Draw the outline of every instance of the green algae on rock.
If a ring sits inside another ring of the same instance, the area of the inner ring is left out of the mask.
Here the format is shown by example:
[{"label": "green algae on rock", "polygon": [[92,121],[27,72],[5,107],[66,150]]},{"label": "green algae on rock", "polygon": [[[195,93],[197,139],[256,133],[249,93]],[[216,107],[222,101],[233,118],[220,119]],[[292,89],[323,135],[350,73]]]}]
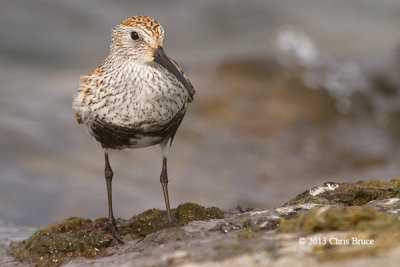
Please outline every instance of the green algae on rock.
[{"label": "green algae on rock", "polygon": [[[167,217],[166,212],[158,209],[150,209],[136,216],[134,216],[129,220],[132,225],[131,227],[118,229],[118,231],[121,235],[132,234],[134,238],[144,237],[154,232],[161,230],[167,226]],[[172,209],[171,212],[173,219],[178,225],[183,226],[193,221],[200,220],[220,219],[224,217],[224,212],[218,208],[214,207],[206,208],[194,203],[187,203],[179,205],[176,209]]]},{"label": "green algae on rock", "polygon": [[198,220],[220,219],[224,217],[224,212],[218,208],[215,207],[205,208],[196,204],[192,203],[186,203],[178,206],[173,215],[177,222],[182,226],[187,224],[193,221]]},{"label": "green algae on rock", "polygon": [[[52,224],[45,228],[39,230],[26,240],[21,243],[15,242],[11,243],[10,253],[18,259],[22,261],[26,261],[37,266],[57,266],[62,264],[73,258],[81,256],[90,258],[103,256],[104,249],[116,243],[110,234],[104,230],[107,223],[107,219],[103,218],[93,221],[82,218],[72,217],[65,220]],[[120,236],[129,235],[134,239],[145,236],[163,229],[166,227],[166,212],[158,209],[151,209],[143,213],[132,217],[129,221],[129,227],[118,228]],[[224,217],[224,212],[216,207],[206,208],[193,203],[185,203],[171,210],[173,218],[181,227],[193,221],[200,220],[219,219]]]},{"label": "green algae on rock", "polygon": [[325,183],[324,186],[329,187],[329,185],[334,185],[331,189],[325,190],[320,190],[320,194],[317,190],[309,190],[297,196],[283,205],[286,206],[310,203],[349,206],[361,206],[372,200],[379,200],[400,197],[400,178],[395,178],[389,182],[373,181],[350,183]]},{"label": "green algae on rock", "polygon": [[105,224],[98,220],[93,222],[87,219],[72,217],[62,221],[58,222],[39,230],[26,240],[21,243],[12,243],[10,252],[20,260],[29,262],[38,266],[49,266],[61,264],[65,258],[81,256],[90,257],[95,257],[104,248],[109,246],[112,241],[112,237],[103,233],[99,227]]},{"label": "green algae on rock", "polygon": [[[400,196],[400,179],[396,178],[388,182],[372,181],[353,183],[325,183],[323,187],[316,188],[309,190],[289,201],[284,206],[293,206],[305,204],[324,204],[321,208],[314,209],[294,219],[288,220],[282,219],[278,232],[300,233],[322,237],[328,240],[325,244],[314,246],[308,254],[320,261],[341,261],[385,253],[400,245],[400,219],[396,216],[377,211],[385,211],[392,208],[396,211],[396,207],[389,203],[397,203]],[[349,240],[345,245],[336,245],[328,242],[330,238],[341,234],[343,240]],[[374,240],[374,245],[352,245],[352,238]]]},{"label": "green algae on rock", "polygon": [[[366,207],[329,207],[327,206],[304,213],[295,219],[283,221],[278,230],[280,232],[290,233],[299,232],[309,235],[319,233],[318,237],[321,238],[321,233],[326,233],[322,237],[326,238],[327,242],[323,244],[313,247],[309,255],[315,257],[320,261],[333,261],[337,262],[364,256],[368,256],[386,252],[396,247],[400,244],[400,221],[398,217],[379,212],[372,208]],[[372,245],[353,245],[353,238],[360,240],[373,240]],[[335,238],[340,235],[340,240],[348,240],[347,242],[340,245],[335,244],[336,240],[332,243],[331,238]]]},{"label": "green algae on rock", "polygon": [[281,232],[294,232],[311,233],[333,231],[400,231],[400,220],[396,217],[379,212],[372,208],[362,207],[330,207],[332,208],[322,207],[324,208],[315,209],[306,213],[305,213],[294,219],[288,220],[283,220],[278,230]]}]

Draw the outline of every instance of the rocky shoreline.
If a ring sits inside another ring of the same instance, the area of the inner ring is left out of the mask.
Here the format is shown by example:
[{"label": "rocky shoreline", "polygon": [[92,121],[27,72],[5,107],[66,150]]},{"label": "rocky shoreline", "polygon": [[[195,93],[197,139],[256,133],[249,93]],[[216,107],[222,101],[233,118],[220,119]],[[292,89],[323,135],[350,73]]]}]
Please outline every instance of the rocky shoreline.
[{"label": "rocky shoreline", "polygon": [[[400,261],[400,179],[393,179],[389,182],[372,181],[353,183],[326,183],[320,187],[313,188],[297,196],[281,207],[271,210],[252,209],[248,210],[239,207],[229,211],[223,211],[217,208],[207,208],[191,203],[183,204],[173,211],[175,220],[180,226],[165,229],[164,211],[153,209],[131,218],[132,227],[120,230],[126,244],[121,245],[115,242],[108,233],[102,230],[105,219],[91,220],[80,218],[70,218],[39,230],[22,242],[22,233],[13,235],[11,229],[16,233],[23,230],[13,227],[2,227],[2,240],[0,250],[0,266],[27,266],[31,264],[39,266],[167,266],[286,266],[295,264],[299,266],[333,266],[339,263],[344,266],[360,266],[373,263],[393,266]],[[25,236],[34,230],[30,228],[24,232]]]}]

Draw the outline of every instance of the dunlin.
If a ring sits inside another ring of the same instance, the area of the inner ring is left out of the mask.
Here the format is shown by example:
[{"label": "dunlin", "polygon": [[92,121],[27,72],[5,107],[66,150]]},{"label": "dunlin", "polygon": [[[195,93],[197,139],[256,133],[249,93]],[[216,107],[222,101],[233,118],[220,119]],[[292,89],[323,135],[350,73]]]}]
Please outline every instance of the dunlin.
[{"label": "dunlin", "polygon": [[77,121],[88,126],[91,134],[103,147],[105,162],[105,177],[106,181],[109,212],[109,223],[108,227],[115,239],[122,243],[116,228],[116,221],[113,214],[111,185],[113,174],[109,160],[109,151],[127,148],[140,148],[160,144],[163,156],[160,180],[162,186],[168,219],[168,223],[172,224],[167,184],[168,184],[167,165],[168,152],[177,130],[185,114],[188,103],[192,101],[195,90],[177,63],[166,55],[163,48],[164,29],[156,20],[145,16],[136,16],[127,19],[113,28],[109,55],[96,69],[86,76],[82,76],[80,80],[80,86],[73,100],[73,108],[76,112]]}]

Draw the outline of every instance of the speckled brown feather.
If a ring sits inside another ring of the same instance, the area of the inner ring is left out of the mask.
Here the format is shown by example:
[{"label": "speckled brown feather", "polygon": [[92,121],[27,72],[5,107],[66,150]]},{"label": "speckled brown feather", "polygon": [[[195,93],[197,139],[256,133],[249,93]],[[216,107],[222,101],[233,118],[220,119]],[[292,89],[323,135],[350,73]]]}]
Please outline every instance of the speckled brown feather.
[{"label": "speckled brown feather", "polygon": [[123,21],[120,25],[128,27],[136,27],[140,26],[145,27],[152,32],[153,32],[161,36],[162,34],[162,29],[160,24],[155,20],[149,17],[143,16],[134,16]]},{"label": "speckled brown feather", "polygon": [[[88,95],[94,93],[90,91],[93,90],[101,90],[102,85],[103,86],[102,82],[99,82],[104,72],[104,66],[101,64],[95,69],[86,76],[81,76],[80,82],[80,86],[76,94],[81,96],[81,103],[79,103],[83,106],[89,106],[91,102],[86,100]],[[80,124],[84,123],[84,117],[82,113],[78,111],[75,114],[78,123]]]}]

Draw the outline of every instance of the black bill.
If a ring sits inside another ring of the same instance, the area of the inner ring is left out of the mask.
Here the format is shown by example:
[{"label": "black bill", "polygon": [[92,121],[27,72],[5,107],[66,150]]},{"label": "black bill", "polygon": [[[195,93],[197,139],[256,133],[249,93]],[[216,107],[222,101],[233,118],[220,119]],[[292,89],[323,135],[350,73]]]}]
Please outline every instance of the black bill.
[{"label": "black bill", "polygon": [[164,49],[162,47],[158,47],[155,51],[154,56],[154,61],[159,64],[165,68],[179,80],[184,86],[187,90],[191,98],[192,98],[195,93],[195,91],[193,87],[192,86],[178,69],[168,57],[165,53]]}]

